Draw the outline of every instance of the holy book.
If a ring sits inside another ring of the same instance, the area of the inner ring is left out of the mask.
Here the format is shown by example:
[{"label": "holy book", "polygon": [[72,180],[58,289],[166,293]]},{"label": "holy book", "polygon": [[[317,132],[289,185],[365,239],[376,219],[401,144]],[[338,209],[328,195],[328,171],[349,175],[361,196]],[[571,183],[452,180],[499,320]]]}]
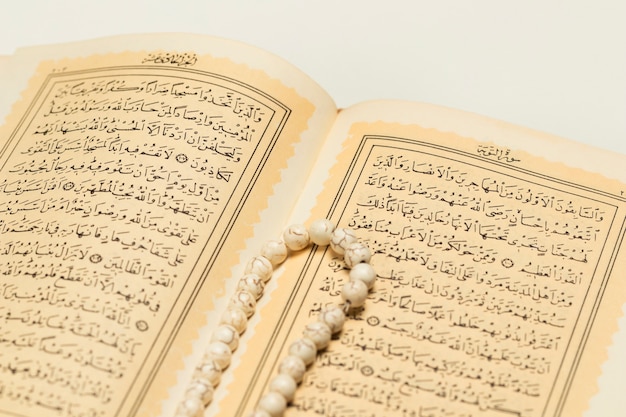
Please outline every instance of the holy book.
[{"label": "holy book", "polygon": [[[626,210],[624,156],[473,114],[420,103],[371,101],[340,110],[316,83],[281,59],[254,48],[227,40],[191,35],[121,36],[58,46],[27,48],[0,60],[1,99],[0,162],[0,416],[117,417],[174,415],[248,261],[268,238],[279,238],[286,225],[323,218],[352,231],[369,247],[378,278],[363,308],[349,314],[343,330],[315,357],[285,414],[289,416],[506,417],[582,416],[594,393],[626,296],[624,241]],[[327,306],[338,303],[347,268],[344,259],[323,246],[311,245],[276,268],[204,415],[243,416],[254,408],[292,340]]]}]

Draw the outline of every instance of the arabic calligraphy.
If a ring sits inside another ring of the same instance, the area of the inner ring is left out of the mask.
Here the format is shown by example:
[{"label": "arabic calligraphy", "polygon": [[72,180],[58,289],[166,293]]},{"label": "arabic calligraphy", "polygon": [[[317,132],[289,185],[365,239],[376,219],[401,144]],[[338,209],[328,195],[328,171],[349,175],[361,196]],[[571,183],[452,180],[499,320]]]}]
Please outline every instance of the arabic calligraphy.
[{"label": "arabic calligraphy", "polygon": [[[506,416],[533,417],[541,414],[581,306],[609,232],[614,208],[604,203],[527,178],[434,154],[374,145],[358,175],[344,211],[343,224],[355,230],[372,251],[378,279],[364,310],[356,313],[336,344],[319,355],[293,406],[312,415],[335,416]],[[343,259],[329,255],[312,285],[321,295],[305,306],[308,315],[315,316],[325,304],[318,300],[338,301],[345,276]],[[511,155],[480,147],[481,156],[512,163]]]},{"label": "arabic calligraphy", "polygon": [[197,61],[197,57],[195,53],[173,53],[166,52],[162,53],[149,53],[147,57],[142,60],[142,63],[167,64],[178,66],[193,66]]},{"label": "arabic calligraphy", "polygon": [[[142,68],[133,70],[59,74],[52,78],[0,172],[0,394],[0,408],[70,417],[101,417],[113,415],[159,332],[205,244],[254,153],[260,148],[264,135],[274,135],[269,125],[275,112],[261,96],[237,84],[207,75],[173,73],[167,69]],[[182,66],[193,65],[197,57],[187,54],[150,54],[143,62]]]}]

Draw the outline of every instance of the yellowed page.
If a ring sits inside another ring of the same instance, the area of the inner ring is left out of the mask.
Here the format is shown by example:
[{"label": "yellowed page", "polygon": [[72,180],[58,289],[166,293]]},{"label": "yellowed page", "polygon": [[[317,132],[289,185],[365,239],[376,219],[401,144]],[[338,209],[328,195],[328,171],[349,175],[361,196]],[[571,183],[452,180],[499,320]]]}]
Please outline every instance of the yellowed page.
[{"label": "yellowed page", "polygon": [[[292,221],[328,217],[340,226],[352,228],[371,248],[378,280],[363,310],[351,316],[340,335],[312,364],[286,415],[293,416],[408,416],[493,417],[582,416],[592,395],[626,296],[624,274],[626,260],[622,246],[626,216],[624,165],[626,158],[474,115],[419,104],[375,102],[348,109],[340,115],[309,186],[311,193],[301,201]],[[258,349],[245,355],[234,379],[253,383],[234,384],[220,411],[227,415],[244,415],[264,392],[288,346],[326,304],[340,304],[340,290],[347,277],[343,260],[328,250],[313,249],[288,263],[262,313],[252,342]]]},{"label": "yellowed page", "polygon": [[[263,231],[263,226],[253,226],[269,216],[286,217],[295,202],[294,186],[301,188],[336,112],[331,100],[309,79],[278,59],[243,45],[211,38],[156,36],[152,37],[125,37],[24,51],[13,57],[6,72],[21,70],[32,77],[2,129],[0,152],[0,295],[0,416],[121,416],[172,414],[176,402],[167,400],[181,389],[205,341],[201,340],[216,320],[214,311],[248,239]],[[281,202],[270,214],[265,209],[273,201]]]}]

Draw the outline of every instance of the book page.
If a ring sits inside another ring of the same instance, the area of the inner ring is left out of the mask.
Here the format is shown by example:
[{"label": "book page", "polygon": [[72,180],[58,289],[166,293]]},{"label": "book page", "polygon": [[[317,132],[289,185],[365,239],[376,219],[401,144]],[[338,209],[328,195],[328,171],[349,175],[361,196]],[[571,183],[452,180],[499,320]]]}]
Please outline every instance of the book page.
[{"label": "book page", "polygon": [[[203,53],[194,52],[186,38],[179,38],[178,48],[153,40],[129,38],[58,47],[57,58],[42,62],[18,105],[14,105],[0,142],[0,298],[0,415],[25,417],[43,415],[96,417],[171,414],[173,405],[163,405],[175,388],[204,328],[216,319],[210,314],[226,288],[231,266],[239,264],[239,256],[272,198],[282,202],[274,215],[285,216],[297,198],[289,189],[303,185],[321,142],[336,114],[335,106],[316,85],[280,60],[229,42],[204,37]],[[28,65],[50,52],[25,52],[10,63],[15,68]],[[132,48],[137,52],[104,52]]]},{"label": "book page", "polygon": [[[374,103],[357,106],[342,113],[325,149],[325,155],[339,154],[336,161],[329,157],[310,182],[311,190],[322,190],[317,199],[302,200],[299,222],[326,216],[341,227],[352,228],[371,249],[378,279],[363,309],[352,313],[338,336],[308,370],[287,416],[408,416],[497,417],[580,416],[586,410],[626,297],[624,274],[626,259],[622,248],[626,217],[624,157],[590,149],[578,144],[465,113],[416,104]],[[254,337],[264,349],[251,354],[257,370],[249,377],[247,366],[235,371],[254,381],[223,408],[239,416],[250,410],[262,395],[288,347],[327,304],[341,304],[341,286],[349,279],[343,259],[328,249],[313,248],[287,264],[258,327],[265,338]]]}]

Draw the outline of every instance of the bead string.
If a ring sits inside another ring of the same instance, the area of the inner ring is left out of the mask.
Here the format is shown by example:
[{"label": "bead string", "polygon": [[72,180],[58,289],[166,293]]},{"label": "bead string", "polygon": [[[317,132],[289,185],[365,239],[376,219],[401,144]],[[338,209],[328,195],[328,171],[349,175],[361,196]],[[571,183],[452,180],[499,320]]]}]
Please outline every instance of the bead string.
[{"label": "bead string", "polygon": [[368,247],[359,241],[351,229],[337,228],[328,219],[315,220],[308,229],[300,224],[288,226],[280,240],[269,240],[263,246],[259,255],[252,258],[246,266],[243,277],[238,282],[236,291],[221,317],[219,325],[212,334],[209,344],[200,363],[194,371],[192,380],[185,393],[185,397],[177,409],[177,417],[197,417],[213,399],[214,390],[220,382],[222,371],[229,366],[233,352],[237,349],[240,335],[246,330],[248,319],[254,314],[257,302],[263,294],[265,285],[271,278],[274,268],[286,260],[290,251],[297,252],[313,244],[320,246],[330,246],[335,253],[344,257],[344,261],[349,270],[349,281],[344,284],[341,294],[343,304],[326,308],[320,312],[317,322],[310,323],[304,328],[302,336],[290,345],[287,356],[280,362],[277,375],[270,382],[268,392],[262,396],[250,417],[279,417],[283,415],[289,403],[293,401],[297,387],[302,381],[307,368],[315,361],[317,353],[327,347],[333,335],[341,331],[347,315],[351,309],[362,307],[376,278],[376,274],[370,263],[371,253]]}]

